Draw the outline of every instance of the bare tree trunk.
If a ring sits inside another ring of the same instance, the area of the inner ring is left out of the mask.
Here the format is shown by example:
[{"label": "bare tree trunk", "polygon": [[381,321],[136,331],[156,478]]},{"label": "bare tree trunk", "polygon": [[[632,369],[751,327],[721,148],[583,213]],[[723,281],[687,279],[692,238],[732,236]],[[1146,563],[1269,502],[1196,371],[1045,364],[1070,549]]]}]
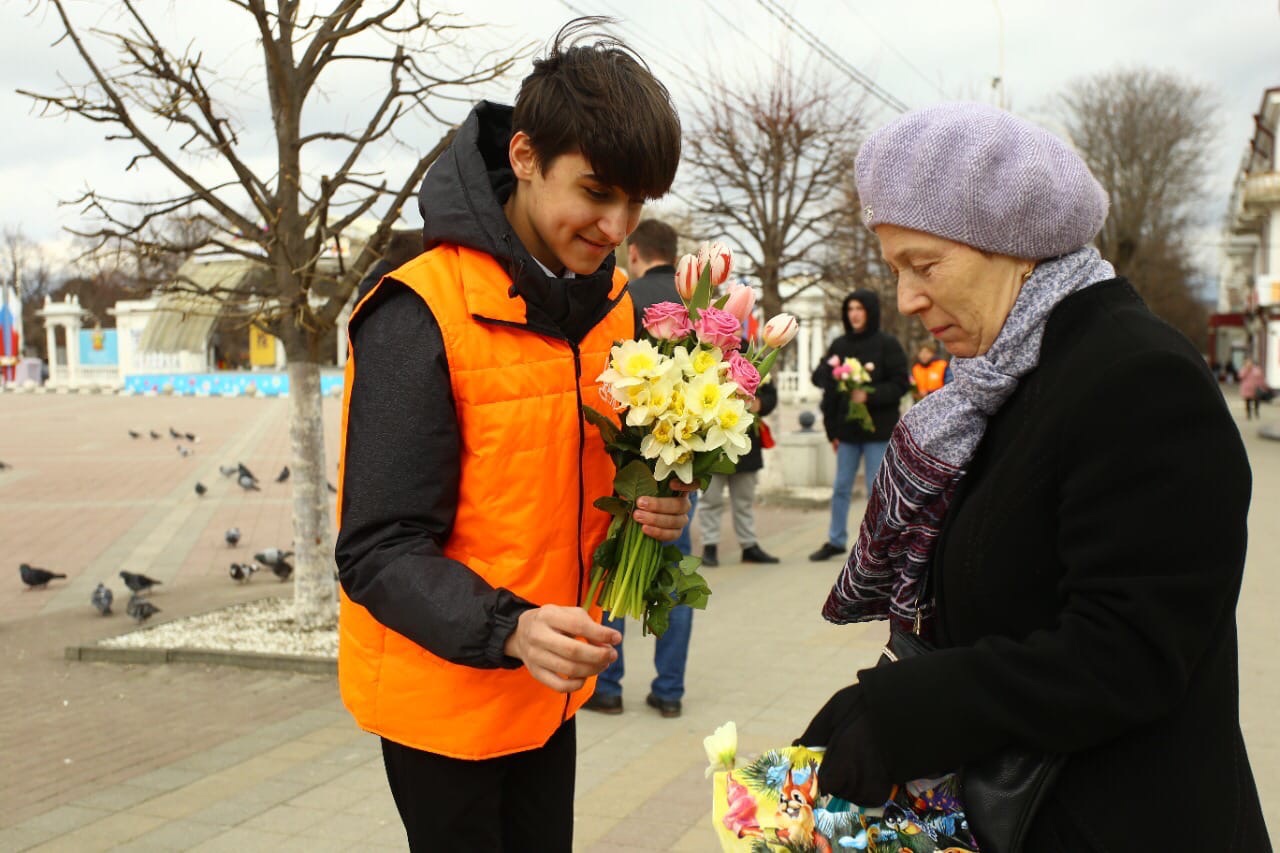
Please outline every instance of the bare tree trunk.
[{"label": "bare tree trunk", "polygon": [[336,621],[335,567],[330,527],[329,496],[327,489],[319,364],[290,357],[288,361],[293,512],[293,524],[295,560],[294,585],[295,621],[301,630],[313,630],[333,626]]}]

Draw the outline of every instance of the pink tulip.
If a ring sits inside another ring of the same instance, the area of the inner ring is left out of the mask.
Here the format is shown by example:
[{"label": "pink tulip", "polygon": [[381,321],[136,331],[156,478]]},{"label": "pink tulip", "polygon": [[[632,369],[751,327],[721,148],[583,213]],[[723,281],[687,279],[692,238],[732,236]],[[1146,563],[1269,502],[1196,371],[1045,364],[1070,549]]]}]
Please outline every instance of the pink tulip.
[{"label": "pink tulip", "polygon": [[734,315],[741,322],[745,322],[753,311],[756,299],[753,288],[748,285],[734,283],[729,286],[729,296],[724,306],[724,310]]},{"label": "pink tulip", "polygon": [[724,350],[737,350],[741,344],[740,334],[741,322],[734,316],[726,311],[711,307],[702,310],[700,318],[694,325],[694,329],[700,342],[715,347],[719,347]]},{"label": "pink tulip", "polygon": [[731,251],[721,243],[715,242],[713,243],[704,243],[698,252],[698,268],[700,273],[709,266],[711,271],[710,276],[711,287],[716,287],[722,284],[727,280],[732,269],[733,257]]},{"label": "pink tulip", "polygon": [[827,360],[827,364],[833,368],[835,368],[841,365],[842,361],[838,355],[833,355]]},{"label": "pink tulip", "polygon": [[731,352],[727,361],[727,375],[730,380],[736,383],[741,391],[749,397],[754,397],[761,382],[761,378],[757,368],[737,351]]},{"label": "pink tulip", "polygon": [[688,310],[685,306],[674,302],[660,302],[646,308],[643,317],[643,326],[650,335],[659,340],[681,340],[693,333]]},{"label": "pink tulip", "polygon": [[680,297],[687,303],[693,296],[698,283],[700,269],[697,258],[693,255],[684,255],[677,264],[675,279],[675,286]]},{"label": "pink tulip", "polygon": [[852,368],[846,364],[842,364],[833,368],[832,375],[835,380],[841,381],[849,377],[852,373]]},{"label": "pink tulip", "polygon": [[765,344],[770,348],[779,349],[792,341],[798,332],[798,321],[792,314],[782,313],[770,319],[765,325],[762,336]]}]

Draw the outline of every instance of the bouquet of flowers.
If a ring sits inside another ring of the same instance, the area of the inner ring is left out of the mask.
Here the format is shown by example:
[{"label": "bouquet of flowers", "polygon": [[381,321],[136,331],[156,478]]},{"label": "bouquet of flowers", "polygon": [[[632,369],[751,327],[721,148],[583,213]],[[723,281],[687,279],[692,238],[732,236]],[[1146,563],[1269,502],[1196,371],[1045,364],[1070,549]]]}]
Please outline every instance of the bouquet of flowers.
[{"label": "bouquet of flowers", "polygon": [[832,375],[840,391],[850,395],[850,402],[846,420],[852,422],[856,421],[864,430],[874,433],[875,427],[868,408],[865,403],[855,402],[852,398],[852,392],[860,390],[868,393],[874,393],[871,383],[870,371],[875,368],[873,363],[864,364],[852,357],[842,360],[834,354],[827,362],[832,368]]},{"label": "bouquet of flowers", "polygon": [[614,617],[629,616],[641,620],[644,631],[661,635],[667,628],[671,607],[681,604],[703,609],[711,591],[697,570],[702,561],[647,536],[631,516],[640,496],[673,496],[670,479],[705,487],[713,474],[733,474],[738,458],[750,449],[749,432],[756,417],[747,408],[764,376],[771,370],[781,347],[793,339],[799,327],[793,316],[782,313],[765,324],[761,343],[748,342],[745,351],[741,329],[754,308],[755,296],[749,285],[735,284],[714,300],[715,290],[727,281],[732,267],[732,252],[715,242],[679,260],[675,286],[682,302],[662,302],[644,310],[645,337],[619,343],[612,348],[607,369],[598,377],[601,397],[621,416],[621,426],[587,406],[583,415],[598,428],[617,465],[613,496],[598,499],[594,506],[613,515],[606,539],[595,551],[584,608],[598,603]]}]

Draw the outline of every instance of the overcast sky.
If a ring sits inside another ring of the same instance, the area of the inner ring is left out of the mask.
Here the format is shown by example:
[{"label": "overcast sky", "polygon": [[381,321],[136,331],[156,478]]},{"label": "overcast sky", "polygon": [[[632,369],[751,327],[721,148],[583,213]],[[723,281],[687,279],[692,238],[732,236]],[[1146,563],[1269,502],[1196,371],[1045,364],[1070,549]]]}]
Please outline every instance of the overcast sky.
[{"label": "overcast sky", "polygon": [[[991,78],[1002,75],[1009,108],[1040,121],[1049,99],[1074,77],[1141,64],[1171,71],[1214,90],[1221,106],[1216,148],[1208,152],[1215,181],[1205,215],[1218,222],[1265,87],[1280,85],[1280,8],[1275,0],[1073,0],[790,0],[779,4],[837,55],[910,107],[956,98],[994,100]],[[157,168],[123,172],[135,150],[129,143],[104,141],[107,128],[80,120],[39,118],[17,88],[56,93],[63,79],[80,83],[87,75],[67,45],[51,46],[58,32],[52,12],[27,0],[0,2],[0,109],[5,129],[0,142],[0,226],[19,226],[33,239],[53,243],[64,239],[61,229],[79,222],[78,211],[58,204],[90,186],[110,194],[157,198],[174,186]],[[730,77],[745,77],[779,51],[805,59],[854,88],[855,83],[787,30],[766,8],[773,0],[654,0],[625,4],[618,0],[470,0],[424,6],[464,10],[466,22],[491,25],[464,38],[469,57],[489,48],[544,41],[577,10],[620,18],[619,29],[668,85],[686,118],[708,67],[716,67]],[[205,66],[238,83],[229,93],[247,145],[260,145],[252,160],[267,165],[271,154],[252,68],[261,61],[252,24],[225,0],[139,0],[164,33],[197,44],[205,53]],[[378,78],[354,76],[329,83],[311,116],[316,123],[354,122],[381,84]],[[405,150],[386,152],[381,163],[392,177],[409,163],[409,148],[433,145],[439,130],[421,122],[404,128]],[[69,0],[72,11],[83,23],[109,25],[115,20],[112,0]],[[474,94],[509,102],[522,74],[515,74]],[[1206,231],[1197,254],[1211,265],[1215,235]],[[894,114],[884,107],[881,121]]]}]

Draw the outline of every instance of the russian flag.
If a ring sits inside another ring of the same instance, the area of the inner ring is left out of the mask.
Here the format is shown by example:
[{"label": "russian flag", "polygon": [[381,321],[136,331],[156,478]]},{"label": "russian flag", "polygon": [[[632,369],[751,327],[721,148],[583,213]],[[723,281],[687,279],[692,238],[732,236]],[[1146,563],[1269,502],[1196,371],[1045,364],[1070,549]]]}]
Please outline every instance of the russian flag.
[{"label": "russian flag", "polygon": [[16,360],[18,356],[18,334],[11,308],[10,289],[9,285],[0,285],[0,356],[4,356],[0,361],[4,365],[0,370],[6,383],[13,381],[16,371]]}]

